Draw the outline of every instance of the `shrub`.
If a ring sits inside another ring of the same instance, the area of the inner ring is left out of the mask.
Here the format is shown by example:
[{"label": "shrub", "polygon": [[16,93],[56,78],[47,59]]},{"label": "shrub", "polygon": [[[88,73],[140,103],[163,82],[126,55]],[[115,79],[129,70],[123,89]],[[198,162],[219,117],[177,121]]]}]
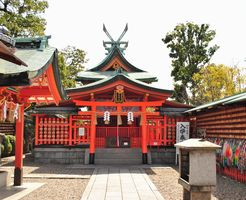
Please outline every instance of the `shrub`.
[{"label": "shrub", "polygon": [[15,155],[15,146],[16,140],[15,136],[11,135],[6,136],[9,137],[10,142],[12,146],[12,151],[11,149],[10,155]]},{"label": "shrub", "polygon": [[3,143],[1,146],[1,157],[3,157],[3,154],[5,149]]},{"label": "shrub", "polygon": [[[4,147],[1,147],[3,151],[2,152],[2,157],[6,157],[7,156],[12,155],[13,151],[13,146],[16,146],[15,145],[15,140],[14,136],[10,135],[5,135],[5,137],[3,139],[2,146]],[[13,145],[11,144],[13,143]]]}]

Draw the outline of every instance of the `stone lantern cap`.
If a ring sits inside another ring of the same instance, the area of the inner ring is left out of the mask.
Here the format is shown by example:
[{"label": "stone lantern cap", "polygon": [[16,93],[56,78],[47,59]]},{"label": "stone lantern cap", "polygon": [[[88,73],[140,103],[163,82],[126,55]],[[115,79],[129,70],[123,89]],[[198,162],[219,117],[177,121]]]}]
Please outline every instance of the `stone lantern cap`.
[{"label": "stone lantern cap", "polygon": [[189,139],[182,142],[178,143],[175,144],[175,147],[178,147],[182,149],[193,150],[214,150],[222,147],[220,146],[215,144],[208,141],[204,139],[194,138],[190,139]]}]

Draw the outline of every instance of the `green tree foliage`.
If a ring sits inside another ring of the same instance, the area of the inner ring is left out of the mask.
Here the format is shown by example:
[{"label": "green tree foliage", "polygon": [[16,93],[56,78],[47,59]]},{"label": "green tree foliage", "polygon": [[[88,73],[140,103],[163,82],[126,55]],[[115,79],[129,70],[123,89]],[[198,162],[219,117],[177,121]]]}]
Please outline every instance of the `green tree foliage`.
[{"label": "green tree foliage", "polygon": [[60,52],[59,51],[58,60],[58,64],[59,66],[62,83],[65,88],[69,88],[77,86],[76,85],[76,77],[79,72],[84,70],[84,65],[87,61],[86,56],[86,52],[80,49],[78,49],[72,46],[68,46]]},{"label": "green tree foliage", "polygon": [[193,77],[193,81],[194,81],[196,85],[195,94],[193,101],[197,104],[201,104],[217,100],[223,98],[227,96],[230,96],[236,93],[240,93],[241,92],[246,91],[246,75],[242,73],[244,71],[243,70],[237,67],[231,67],[220,64],[220,65],[211,64],[207,66],[202,68],[199,72],[194,74]]},{"label": "green tree foliage", "polygon": [[194,74],[198,72],[202,67],[208,63],[213,55],[219,47],[216,45],[209,47],[209,43],[213,40],[216,34],[214,30],[210,30],[208,24],[203,24],[199,25],[189,22],[185,24],[178,24],[172,32],[167,33],[163,41],[167,46],[171,50],[169,55],[172,60],[172,70],[171,75],[174,79],[174,88],[175,92],[173,97],[180,102],[189,104],[191,99],[189,94],[191,93],[191,97],[195,95],[193,90],[196,86],[192,78]]},{"label": "green tree foliage", "polygon": [[44,13],[46,8],[48,8],[48,2],[44,0],[0,0],[0,24],[6,27],[10,31],[10,35],[14,37],[21,36],[39,36],[44,35],[45,28],[46,24],[46,19],[42,18],[41,14]]}]

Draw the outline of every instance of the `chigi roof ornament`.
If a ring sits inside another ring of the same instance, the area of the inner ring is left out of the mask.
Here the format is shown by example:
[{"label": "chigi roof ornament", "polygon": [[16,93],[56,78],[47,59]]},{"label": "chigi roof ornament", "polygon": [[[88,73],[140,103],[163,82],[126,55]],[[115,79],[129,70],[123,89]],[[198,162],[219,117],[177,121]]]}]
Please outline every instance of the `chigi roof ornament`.
[{"label": "chigi roof ornament", "polygon": [[119,38],[115,41],[111,36],[107,30],[104,24],[103,25],[103,30],[106,34],[110,40],[111,41],[103,41],[103,45],[107,51],[106,55],[108,55],[115,47],[119,49],[121,53],[125,54],[124,53],[124,51],[128,46],[128,40],[127,42],[125,41],[121,41],[121,40],[127,31],[128,29],[128,24],[126,24],[125,28]]}]

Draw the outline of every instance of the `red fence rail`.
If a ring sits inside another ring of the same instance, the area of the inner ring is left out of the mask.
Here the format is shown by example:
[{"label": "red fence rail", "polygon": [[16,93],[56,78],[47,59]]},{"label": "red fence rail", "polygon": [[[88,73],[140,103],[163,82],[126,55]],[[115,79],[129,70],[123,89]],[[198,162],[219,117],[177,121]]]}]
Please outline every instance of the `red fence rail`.
[{"label": "red fence rail", "polygon": [[153,118],[149,117],[147,121],[147,131],[148,145],[151,146],[173,146],[176,142],[176,123],[178,122],[185,121],[189,121],[184,117],[180,117],[170,116],[158,117],[160,116]]},{"label": "red fence rail", "polygon": [[39,117],[36,122],[38,122],[38,124],[36,124],[36,142],[35,140],[36,145],[45,144],[63,144],[68,145],[69,143],[69,124],[68,119],[56,118],[47,118]]},{"label": "red fence rail", "polygon": [[241,170],[234,168],[230,168],[228,167],[222,168],[218,166],[217,167],[216,169],[218,174],[221,174],[229,177],[237,181],[244,183],[246,183],[246,172],[245,170]]},{"label": "red fence rail", "polygon": [[[85,144],[89,144],[90,136],[90,121],[86,116],[84,117],[70,116],[70,118],[64,118],[66,119],[60,118],[42,117],[36,116],[36,131],[35,144],[37,145],[41,145],[45,144],[50,145],[54,144],[57,145],[70,145]],[[83,135],[79,135],[79,129],[83,129]]]},{"label": "red fence rail", "polygon": [[[67,145],[90,144],[91,116],[71,116],[65,119],[60,118],[56,118],[36,116],[36,133],[35,144],[38,145],[46,144],[50,145],[55,144]],[[188,121],[181,117],[177,117],[166,116],[162,117],[148,117],[147,122],[147,144],[150,146],[173,146],[176,141],[176,123],[179,121]],[[120,139],[128,140],[129,138],[130,147],[141,147],[141,127],[102,127],[98,126],[96,129],[96,147],[106,147],[107,141],[109,137],[115,137],[118,143]]]}]

